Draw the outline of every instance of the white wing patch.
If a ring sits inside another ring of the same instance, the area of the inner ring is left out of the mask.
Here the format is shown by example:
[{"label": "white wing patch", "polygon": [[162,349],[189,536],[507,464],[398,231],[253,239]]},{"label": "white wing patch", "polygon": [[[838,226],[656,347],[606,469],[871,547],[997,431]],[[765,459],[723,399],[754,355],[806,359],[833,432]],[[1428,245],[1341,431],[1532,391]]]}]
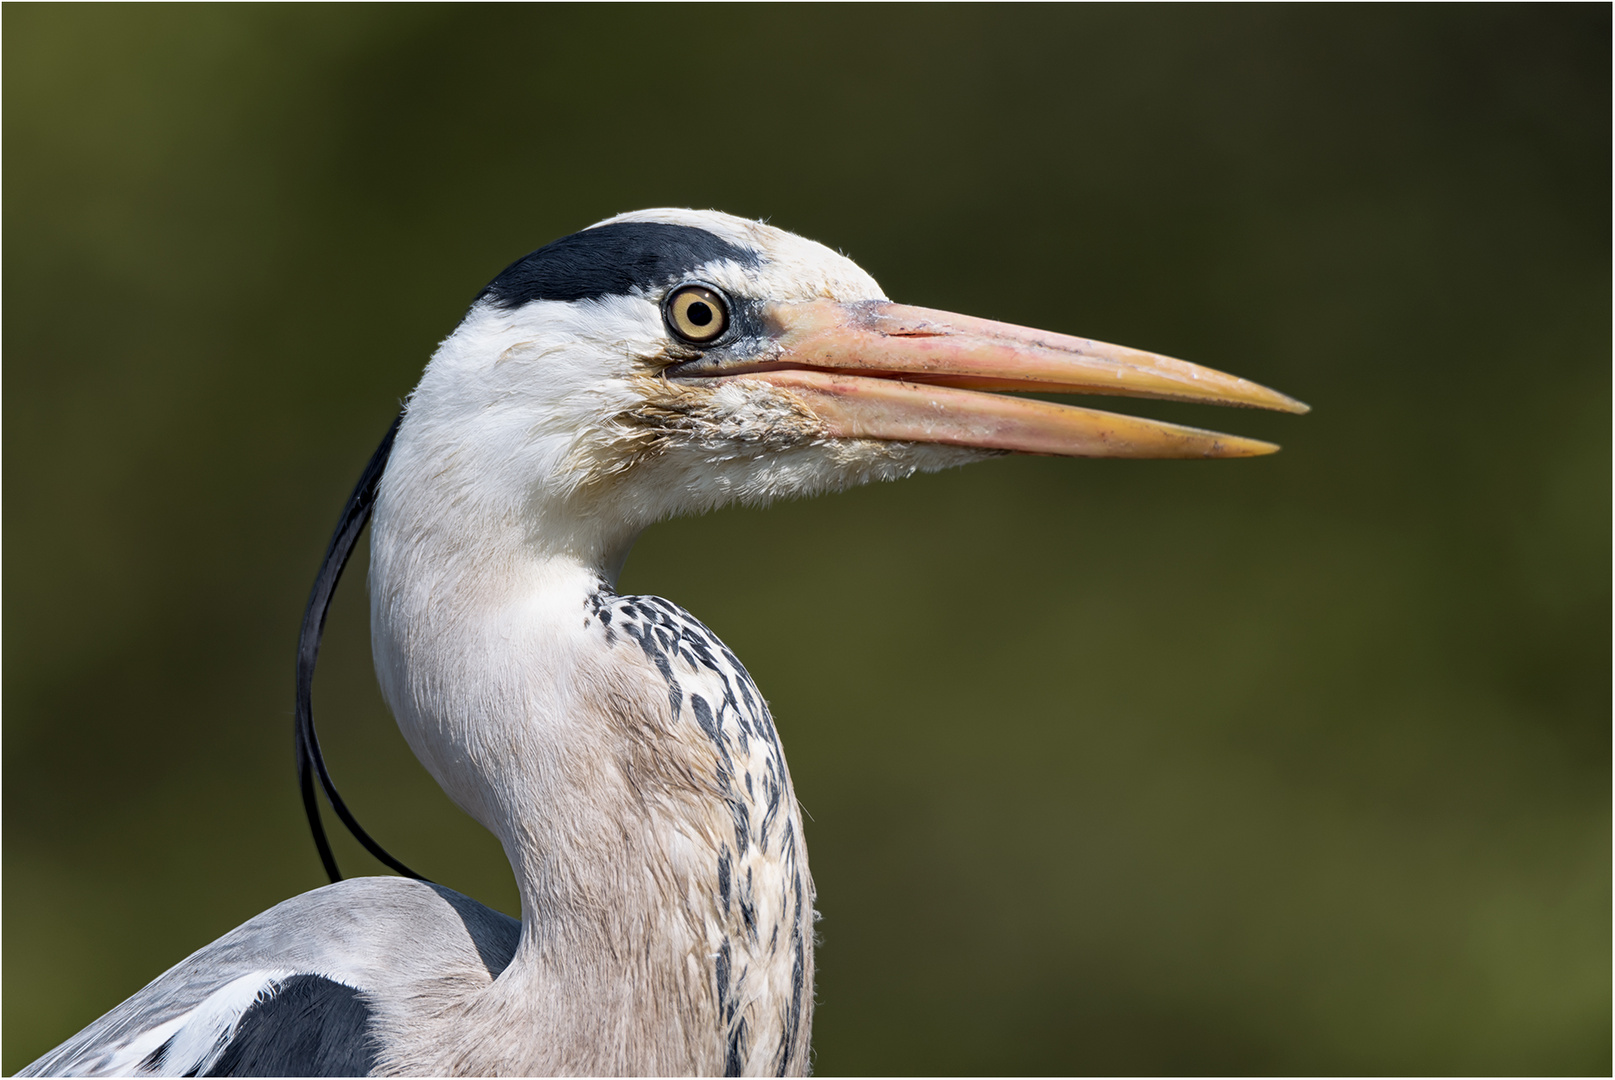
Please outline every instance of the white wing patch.
[{"label": "white wing patch", "polygon": [[123,1076],[196,1076],[206,1074],[223,1052],[233,1035],[242,1016],[255,1002],[271,998],[280,990],[280,982],[294,973],[283,971],[254,971],[241,976],[221,986],[191,1010],[137,1035],[130,1041],[111,1050],[108,1057],[97,1063],[88,1074]]}]

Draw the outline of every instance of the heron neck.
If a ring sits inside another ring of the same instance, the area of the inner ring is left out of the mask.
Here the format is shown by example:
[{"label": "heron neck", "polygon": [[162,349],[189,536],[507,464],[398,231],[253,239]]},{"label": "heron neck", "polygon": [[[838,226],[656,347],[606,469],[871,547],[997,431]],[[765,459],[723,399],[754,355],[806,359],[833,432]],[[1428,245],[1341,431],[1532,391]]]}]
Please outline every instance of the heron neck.
[{"label": "heron neck", "polygon": [[383,693],[414,752],[455,802],[501,839],[522,896],[523,953],[611,955],[587,944],[609,939],[615,947],[637,925],[657,921],[663,896],[640,879],[666,852],[665,822],[656,821],[631,783],[633,763],[625,760],[623,723],[667,705],[666,689],[619,669],[584,624],[590,603],[612,595],[612,580],[626,556],[626,543],[595,558],[581,558],[565,543],[539,544],[519,521],[502,528],[487,521],[460,530],[400,512],[384,493],[375,518],[370,579],[374,657]]},{"label": "heron neck", "polygon": [[[600,1072],[679,1074],[724,1071],[728,1055],[797,1069],[805,1060],[812,983],[811,894],[795,801],[771,721],[754,688],[734,691],[758,711],[743,730],[735,709],[698,723],[696,694],[705,709],[746,673],[682,672],[678,702],[666,655],[657,667],[649,620],[629,634],[631,599],[616,598],[611,583],[632,539],[589,530],[551,508],[549,524],[520,505],[473,504],[430,493],[475,490],[445,482],[430,462],[416,466],[405,446],[404,471],[384,476],[373,521],[370,579],[373,647],[380,687],[412,749],[453,800],[500,839],[515,876],[522,903],[522,936],[515,958],[488,991],[510,1015],[546,1032],[524,1045],[640,1046],[646,1055],[599,1059]],[[682,633],[694,622],[661,601],[640,601],[669,620],[654,632]],[[545,1017],[594,1018],[583,1028],[548,1029]],[[545,1071],[537,1061],[508,1063],[512,1073]],[[706,655],[728,654],[719,644],[701,640]]]}]

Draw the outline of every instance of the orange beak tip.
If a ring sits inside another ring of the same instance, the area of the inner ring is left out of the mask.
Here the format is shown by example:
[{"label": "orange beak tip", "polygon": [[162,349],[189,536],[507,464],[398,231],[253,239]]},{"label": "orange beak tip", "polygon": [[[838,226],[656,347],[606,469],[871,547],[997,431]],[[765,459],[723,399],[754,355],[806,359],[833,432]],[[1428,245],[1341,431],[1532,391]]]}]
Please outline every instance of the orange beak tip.
[{"label": "orange beak tip", "polygon": [[1242,445],[1227,456],[1238,457],[1249,457],[1266,456],[1279,452],[1282,447],[1278,444],[1252,439],[1242,441]]}]

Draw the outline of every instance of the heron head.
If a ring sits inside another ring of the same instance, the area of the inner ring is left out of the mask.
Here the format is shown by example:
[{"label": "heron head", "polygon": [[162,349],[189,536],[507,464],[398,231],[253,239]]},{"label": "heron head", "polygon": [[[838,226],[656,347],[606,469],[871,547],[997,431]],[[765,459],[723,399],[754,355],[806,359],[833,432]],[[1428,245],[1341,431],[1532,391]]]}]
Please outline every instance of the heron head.
[{"label": "heron head", "polygon": [[737,501],[757,503],[936,469],[1003,452],[1126,457],[1229,457],[1271,453],[1272,444],[995,392],[999,391],[1117,394],[1305,411],[1305,406],[1266,388],[1197,365],[1103,343],[889,302],[870,274],[824,246],[762,223],[710,211],[653,210],[621,215],[550,244],[511,265],[479,294],[461,325],[443,342],[410,400],[395,459],[433,448],[423,468],[458,485],[463,506],[478,495],[555,533],[564,519],[608,548],[620,546],[653,520]]}]

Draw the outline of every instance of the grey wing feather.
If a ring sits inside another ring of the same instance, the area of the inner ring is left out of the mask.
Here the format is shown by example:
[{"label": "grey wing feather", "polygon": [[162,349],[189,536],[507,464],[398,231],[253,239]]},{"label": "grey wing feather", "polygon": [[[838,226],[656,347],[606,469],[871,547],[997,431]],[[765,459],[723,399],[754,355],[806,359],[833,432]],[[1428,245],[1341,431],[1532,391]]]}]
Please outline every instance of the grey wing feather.
[{"label": "grey wing feather", "polygon": [[453,975],[489,982],[509,963],[519,936],[519,922],[448,889],[400,878],[359,878],[338,883],[286,900],[189,956],[89,1026],[21,1071],[18,1075],[352,1075],[371,1066],[381,1048],[368,1021],[374,1006],[407,1003],[416,989]]}]

